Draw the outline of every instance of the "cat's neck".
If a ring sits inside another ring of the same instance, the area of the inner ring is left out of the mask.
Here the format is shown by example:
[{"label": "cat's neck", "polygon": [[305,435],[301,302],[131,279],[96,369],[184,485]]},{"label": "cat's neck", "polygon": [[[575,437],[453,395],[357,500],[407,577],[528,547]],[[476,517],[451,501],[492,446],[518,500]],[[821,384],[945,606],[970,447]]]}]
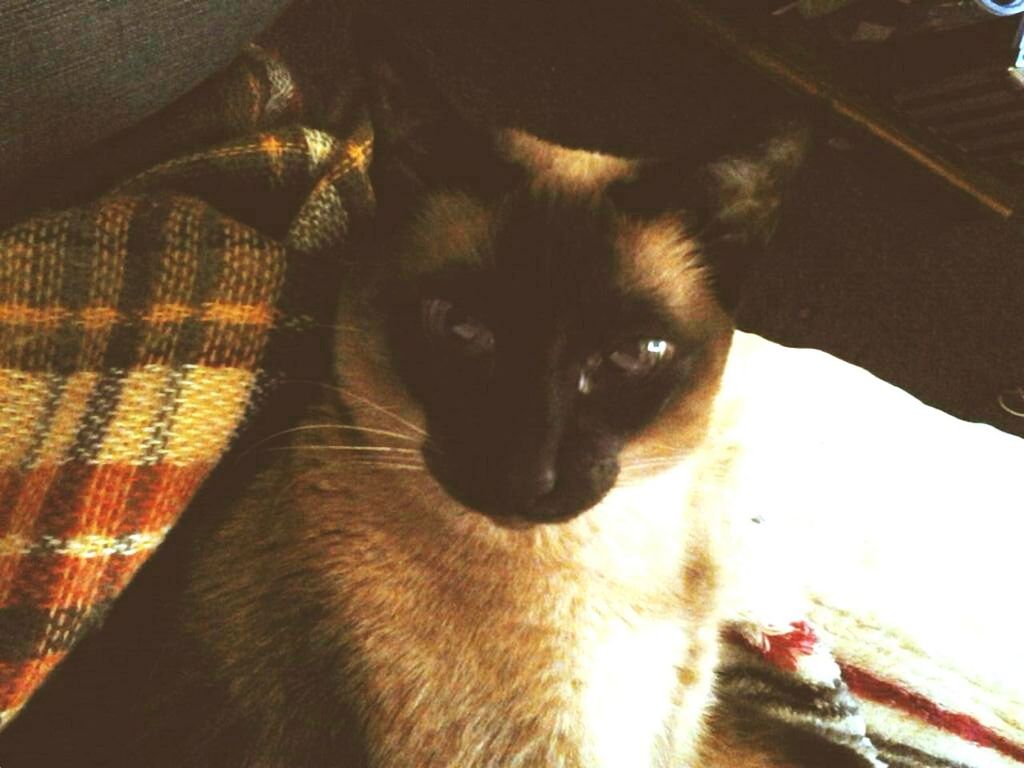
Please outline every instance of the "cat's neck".
[{"label": "cat's neck", "polygon": [[[688,496],[694,469],[684,463],[643,482],[617,489],[593,510],[566,524],[525,528],[503,527],[424,489],[417,496],[398,485],[346,475],[345,501],[327,517],[339,535],[321,537],[321,560],[333,564],[331,577],[348,583],[335,606],[337,627],[350,627],[343,641],[358,661],[356,701],[384,703],[363,714],[371,729],[368,740],[382,754],[410,754],[445,743],[443,764],[476,765],[474,756],[504,750],[529,764],[658,765],[691,749],[675,735],[700,732],[693,726],[706,702],[717,630],[717,570],[710,526]],[[459,739],[436,729],[449,722],[462,722]],[[322,521],[323,510],[305,512]],[[415,764],[430,764],[424,752]]]},{"label": "cat's neck", "polygon": [[[395,470],[341,461],[336,452],[306,451],[284,475],[259,484],[210,548],[201,575],[219,595],[227,588],[236,594],[196,602],[219,607],[215,615],[201,615],[196,625],[225,657],[237,656],[240,625],[254,649],[285,656],[310,650],[288,650],[292,632],[277,638],[267,615],[318,616],[302,633],[325,651],[346,648],[345,667],[325,683],[353,705],[374,763],[467,766],[501,764],[614,766],[685,764],[708,698],[718,623],[717,519],[697,493],[708,467],[690,458],[635,483],[624,479],[598,506],[570,521],[554,525],[508,526],[456,505],[425,471]],[[264,668],[262,663],[234,670],[243,677]],[[241,552],[250,564],[244,573],[234,573]],[[328,697],[300,694],[314,701]]]}]

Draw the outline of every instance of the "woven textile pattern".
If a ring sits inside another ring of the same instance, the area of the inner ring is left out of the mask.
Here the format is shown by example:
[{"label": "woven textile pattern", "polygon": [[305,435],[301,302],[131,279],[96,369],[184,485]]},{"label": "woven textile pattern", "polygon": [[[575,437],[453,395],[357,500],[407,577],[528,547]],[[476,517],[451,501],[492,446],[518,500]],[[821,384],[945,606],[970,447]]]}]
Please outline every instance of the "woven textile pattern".
[{"label": "woven textile pattern", "polygon": [[[300,329],[309,319],[287,305],[288,284],[302,280],[296,263],[316,272],[318,262],[336,259],[351,215],[360,215],[373,200],[365,175],[372,140],[367,124],[357,121],[344,139],[300,127],[248,133],[229,143],[185,154],[146,171],[90,204],[32,218],[0,234],[0,725],[8,721],[89,626],[94,624],[162,539],[239,429],[262,379],[261,366],[273,335]],[[298,101],[298,90],[282,60],[254,46],[205,93],[201,134],[219,120],[230,132],[278,119]]]}]

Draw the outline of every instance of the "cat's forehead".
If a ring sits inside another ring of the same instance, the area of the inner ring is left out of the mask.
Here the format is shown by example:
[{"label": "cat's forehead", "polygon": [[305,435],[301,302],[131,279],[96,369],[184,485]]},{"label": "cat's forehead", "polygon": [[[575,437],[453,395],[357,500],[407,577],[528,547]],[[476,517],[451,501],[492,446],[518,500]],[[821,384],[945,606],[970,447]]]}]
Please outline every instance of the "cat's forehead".
[{"label": "cat's forehead", "polygon": [[539,302],[578,301],[613,295],[645,298],[672,314],[688,314],[705,309],[712,296],[695,240],[689,235],[680,216],[668,215],[656,218],[635,218],[621,213],[599,195],[574,195],[560,189],[523,189],[499,201],[484,202],[459,192],[436,192],[426,199],[413,229],[412,243],[403,256],[402,273],[414,279],[429,279],[434,275],[455,270],[473,275],[508,295]]},{"label": "cat's forehead", "polygon": [[641,293],[653,296],[672,313],[705,313],[716,301],[710,283],[710,273],[702,261],[697,241],[687,231],[682,221],[676,216],[666,215],[652,220],[620,219],[615,231],[616,263],[616,279],[622,290],[631,293]]},{"label": "cat's forehead", "polygon": [[587,195],[598,192],[614,182],[634,177],[638,169],[637,163],[631,160],[594,151],[568,148],[548,142],[522,131],[510,129],[499,132],[496,138],[497,149],[503,157],[525,169],[535,188],[557,189],[566,194]]}]

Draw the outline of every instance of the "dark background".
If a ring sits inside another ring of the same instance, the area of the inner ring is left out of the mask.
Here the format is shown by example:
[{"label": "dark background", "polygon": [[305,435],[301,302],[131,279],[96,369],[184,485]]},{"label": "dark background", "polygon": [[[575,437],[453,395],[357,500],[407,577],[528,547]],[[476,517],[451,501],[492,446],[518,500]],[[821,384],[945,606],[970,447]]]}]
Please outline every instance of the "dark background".
[{"label": "dark background", "polygon": [[[787,344],[819,347],[864,367],[950,413],[1024,435],[1024,420],[1003,412],[996,403],[1000,391],[1024,384],[1024,257],[1018,222],[1002,220],[885,146],[825,113],[818,105],[786,93],[687,26],[671,0],[514,0],[364,0],[358,7],[394,35],[459,109],[475,119],[526,128],[558,142],[630,154],[708,158],[758,140],[779,117],[799,116],[815,126],[815,145],[794,187],[770,256],[756,266],[740,311],[741,326]],[[289,4],[280,0],[202,2],[178,0],[139,4],[106,0],[42,0],[34,3],[0,3],[0,200],[39,179],[38,171],[90,151],[92,143],[148,116],[222,66]],[[295,0],[292,12],[327,0]]]},{"label": "dark background", "polygon": [[1005,221],[887,146],[825,111],[820,105],[785,91],[687,26],[673,3],[656,0],[612,3],[383,0],[373,5],[422,57],[438,84],[471,114],[496,123],[520,125],[560,142],[631,154],[706,157],[754,142],[779,120],[797,116],[814,128],[813,150],[793,189],[770,253],[750,276],[739,319],[742,327],[789,345],[818,347],[865,368],[947,412],[1024,435],[1024,420],[1005,413],[996,402],[1001,391],[1024,384],[1024,243],[1017,220]]}]

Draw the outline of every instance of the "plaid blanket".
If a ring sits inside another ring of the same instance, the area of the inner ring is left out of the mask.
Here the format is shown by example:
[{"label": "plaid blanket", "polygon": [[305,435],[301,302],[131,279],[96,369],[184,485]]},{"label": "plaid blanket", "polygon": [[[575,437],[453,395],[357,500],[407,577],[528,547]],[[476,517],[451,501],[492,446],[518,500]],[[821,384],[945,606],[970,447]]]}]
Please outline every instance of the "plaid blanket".
[{"label": "plaid blanket", "polygon": [[[334,134],[303,127],[273,128],[297,117],[302,95],[289,69],[273,51],[254,45],[227,71],[155,121],[157,146],[178,146],[236,132],[234,140],[182,153],[148,169],[90,203],[29,218],[0,234],[0,725],[9,721],[80,636],[98,620],[171,527],[241,426],[265,378],[262,374],[274,344],[294,352],[294,337],[315,324],[316,288],[334,268],[350,217],[366,214],[373,200],[366,176],[372,137],[368,123],[354,112],[347,132]],[[174,116],[186,108],[201,116],[186,131]],[[130,166],[137,159],[122,152],[114,161]]]},{"label": "plaid blanket", "polygon": [[[111,148],[104,161],[91,157],[77,175],[108,187],[102,194],[85,183],[62,187],[64,209],[31,216],[0,233],[0,727],[11,719],[86,630],[93,627],[165,535],[252,413],[274,370],[301,368],[311,331],[323,324],[330,298],[322,289],[333,284],[351,221],[370,214],[373,198],[366,174],[372,151],[372,129],[360,110],[351,79],[311,66],[288,18],[259,45],[253,45],[226,71]],[[741,721],[766,723],[788,734],[813,734],[861,766],[1024,766],[1021,731],[990,728],[971,711],[972,702],[934,701],[923,687],[888,682],[869,667],[837,663],[824,636],[801,614],[780,625],[756,620],[736,624],[720,676],[721,706]],[[919,726],[885,729],[887,711]],[[948,740],[925,742],[920,735],[927,725]],[[844,642],[856,648],[855,630]]]}]

